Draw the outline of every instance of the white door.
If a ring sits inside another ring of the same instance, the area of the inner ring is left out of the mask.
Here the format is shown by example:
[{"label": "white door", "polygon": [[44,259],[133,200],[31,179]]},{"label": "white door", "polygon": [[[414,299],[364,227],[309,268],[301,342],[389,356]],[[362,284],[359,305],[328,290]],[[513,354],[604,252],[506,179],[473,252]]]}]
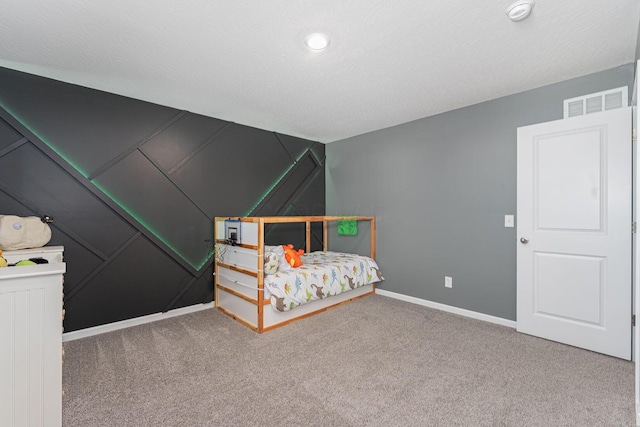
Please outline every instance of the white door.
[{"label": "white door", "polygon": [[517,331],[630,360],[631,355],[631,318],[632,172],[631,107],[518,128],[517,155],[517,238]]}]

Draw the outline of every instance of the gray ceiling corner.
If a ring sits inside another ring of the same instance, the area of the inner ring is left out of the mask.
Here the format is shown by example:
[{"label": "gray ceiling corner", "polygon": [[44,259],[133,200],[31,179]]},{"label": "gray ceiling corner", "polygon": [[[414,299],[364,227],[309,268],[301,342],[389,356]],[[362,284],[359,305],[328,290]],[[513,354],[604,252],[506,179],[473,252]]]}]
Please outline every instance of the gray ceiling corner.
[{"label": "gray ceiling corner", "polygon": [[[538,0],[529,19],[516,23],[509,20],[504,11],[512,1],[472,2],[465,0],[402,1],[286,1],[254,2],[221,0],[178,2],[158,0],[150,8],[146,2],[78,0],[47,2],[26,0],[6,3],[0,16],[0,39],[12,42],[0,44],[0,66],[241,124],[314,141],[331,142],[633,62],[636,57],[640,3],[636,0]],[[321,31],[332,39],[326,52],[312,52],[302,44],[306,34]]]}]

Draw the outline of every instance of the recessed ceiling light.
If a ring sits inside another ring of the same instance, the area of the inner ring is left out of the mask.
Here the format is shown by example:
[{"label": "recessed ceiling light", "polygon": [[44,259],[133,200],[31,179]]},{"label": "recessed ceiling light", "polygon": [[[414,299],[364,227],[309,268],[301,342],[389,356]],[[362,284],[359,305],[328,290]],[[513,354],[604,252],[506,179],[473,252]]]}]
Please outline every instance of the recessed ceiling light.
[{"label": "recessed ceiling light", "polygon": [[506,12],[510,19],[517,22],[523,20],[529,16],[534,5],[534,0],[519,0],[510,5],[507,9]]},{"label": "recessed ceiling light", "polygon": [[310,49],[318,51],[325,49],[329,43],[329,39],[327,35],[320,33],[315,33],[308,35],[305,39],[305,43]]}]

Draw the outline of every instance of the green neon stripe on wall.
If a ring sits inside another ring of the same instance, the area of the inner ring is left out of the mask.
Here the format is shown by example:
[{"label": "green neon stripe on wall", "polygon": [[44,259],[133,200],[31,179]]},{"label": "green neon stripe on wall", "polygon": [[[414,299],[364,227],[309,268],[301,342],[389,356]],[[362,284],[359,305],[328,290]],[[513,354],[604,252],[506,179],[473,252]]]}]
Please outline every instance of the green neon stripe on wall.
[{"label": "green neon stripe on wall", "polygon": [[[209,251],[207,255],[201,262],[197,263],[192,262],[164,238],[145,221],[132,210],[94,181],[90,181],[97,188],[144,227],[182,259],[198,271],[208,263],[213,256],[213,252]],[[3,103],[0,103],[0,105],[26,128],[36,136],[66,162],[83,176],[88,179],[89,173],[85,171],[68,157],[60,149],[50,142],[40,134],[21,117]],[[292,165],[280,175],[244,216],[248,216],[255,210],[283,179],[297,164],[307,153],[309,149],[300,155]]]},{"label": "green neon stripe on wall", "polygon": [[249,216],[263,201],[283,179],[298,163],[308,152],[311,149],[307,149],[306,151],[302,153],[288,169],[274,182],[252,207],[244,216]]},{"label": "green neon stripe on wall", "polygon": [[[195,269],[199,271],[202,267],[206,265],[213,255],[212,253],[208,253],[204,260],[197,263],[192,262],[172,245],[159,233],[151,227],[139,216],[115,197],[94,181],[89,181],[98,189],[132,217],[181,258]],[[28,124],[29,123],[1,102],[0,105],[26,128],[40,139],[46,145],[84,177],[88,179],[89,174],[72,161],[54,145],[47,140],[32,127]]]},{"label": "green neon stripe on wall", "polygon": [[64,160],[83,176],[83,177],[88,178],[88,173],[81,168],[75,163],[71,160],[57,147],[49,142],[41,135],[21,117],[9,108],[3,103],[0,103],[0,106],[4,109],[39,139],[55,152],[59,156]]},{"label": "green neon stripe on wall", "polygon": [[157,238],[165,244],[169,248],[186,262],[197,270],[203,267],[211,257],[213,255],[208,254],[204,260],[199,263],[193,263],[176,248],[166,239],[162,237],[162,235],[155,230],[139,216],[120,201],[99,184],[93,181],[91,182],[114,202],[124,210],[139,223],[143,226]]},{"label": "green neon stripe on wall", "polygon": [[249,216],[262,202],[271,192],[280,182],[289,172],[289,171],[293,169],[297,162],[296,162],[285,171],[268,189],[264,194],[263,196],[259,198],[258,202],[253,205],[253,207],[243,216]]}]

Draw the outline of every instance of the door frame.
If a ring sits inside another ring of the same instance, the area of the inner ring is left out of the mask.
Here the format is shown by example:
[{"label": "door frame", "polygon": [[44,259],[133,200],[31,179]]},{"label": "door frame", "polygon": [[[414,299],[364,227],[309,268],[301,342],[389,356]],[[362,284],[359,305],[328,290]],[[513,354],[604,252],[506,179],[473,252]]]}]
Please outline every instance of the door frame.
[{"label": "door frame", "polygon": [[[638,170],[640,163],[640,154],[637,145],[638,111],[637,103],[640,98],[640,76],[639,74],[640,64],[639,60],[636,65],[634,84],[632,92],[632,132],[633,186],[632,219],[637,226],[640,209],[640,197],[638,197],[638,189],[640,189],[640,174]],[[632,239],[632,252],[633,256],[632,265],[632,296],[633,302],[632,313],[638,318],[637,314],[640,307],[640,233],[636,230]],[[636,425],[640,427],[640,366],[638,362],[640,354],[640,328],[637,324],[637,319],[635,324],[632,329],[632,360],[635,364],[635,401]]]}]

